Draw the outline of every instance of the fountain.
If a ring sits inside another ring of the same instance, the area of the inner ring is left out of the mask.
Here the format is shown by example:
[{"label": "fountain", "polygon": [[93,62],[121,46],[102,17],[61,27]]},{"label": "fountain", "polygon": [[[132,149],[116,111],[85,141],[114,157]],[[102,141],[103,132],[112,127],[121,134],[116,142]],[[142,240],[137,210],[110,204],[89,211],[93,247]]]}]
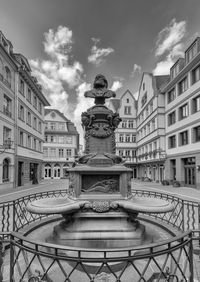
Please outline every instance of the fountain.
[{"label": "fountain", "polygon": [[77,158],[69,173],[70,182],[67,197],[62,197],[54,199],[44,199],[30,202],[27,207],[30,212],[40,214],[61,214],[64,219],[54,226],[52,234],[48,235],[45,239],[48,242],[73,247],[103,249],[123,248],[136,246],[144,244],[147,234],[145,226],[137,219],[138,213],[164,213],[172,210],[173,206],[166,201],[158,199],[137,198],[132,195],[131,190],[131,179],[132,171],[123,164],[123,159],[115,154],[115,131],[121,120],[118,113],[114,113],[105,106],[105,99],[115,97],[115,93],[108,89],[108,85],[107,81],[103,75],[97,75],[92,90],[85,92],[85,97],[91,98],[95,98],[95,105],[82,114],[82,124],[85,131],[85,155]]}]

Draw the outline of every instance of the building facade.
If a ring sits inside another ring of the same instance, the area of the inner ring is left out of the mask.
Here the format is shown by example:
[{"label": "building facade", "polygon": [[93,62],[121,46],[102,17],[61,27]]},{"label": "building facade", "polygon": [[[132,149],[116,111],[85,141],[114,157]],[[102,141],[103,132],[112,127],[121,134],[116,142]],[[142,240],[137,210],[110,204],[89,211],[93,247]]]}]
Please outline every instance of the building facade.
[{"label": "building facade", "polygon": [[165,113],[166,135],[166,149],[167,157],[165,166],[166,168],[166,179],[172,182],[174,180],[179,181],[181,185],[195,187],[200,189],[200,38],[197,38],[188,48],[185,52],[185,57],[180,59],[174,64],[170,70],[170,81],[162,90],[165,96]]},{"label": "building facade", "polygon": [[137,113],[137,159],[138,177],[142,179],[147,177],[154,181],[160,181],[164,180],[165,176],[165,168],[164,164],[166,155],[165,148],[165,100],[163,95],[160,90],[161,85],[168,80],[168,76],[154,76],[150,73],[144,73],[141,82],[139,90]]},{"label": "building facade", "polygon": [[136,146],[137,148],[136,139],[136,119],[137,107],[137,103],[131,92],[128,89],[121,97],[120,99],[111,99],[109,106],[113,111],[119,113],[119,115],[122,119],[122,121],[119,125],[115,132],[116,144],[116,154],[122,156],[125,160],[125,165],[133,169],[133,178],[137,178]]},{"label": "building facade", "polygon": [[[8,188],[13,187],[14,183],[15,173],[15,151],[13,141],[14,143],[15,135],[16,107],[15,109],[16,101],[15,93],[16,85],[16,76],[17,66],[12,56],[13,48],[11,43],[5,37],[0,30],[0,133],[1,131],[0,138],[0,188]],[[7,147],[6,144],[9,140],[11,143],[11,148]]]},{"label": "building facade", "polygon": [[25,186],[31,183],[38,183],[41,178],[41,170],[43,155],[44,127],[44,106],[48,106],[49,102],[45,98],[37,81],[31,74],[31,69],[27,60],[23,55],[13,53],[12,43],[4,37],[2,33],[0,33],[0,88],[1,94],[0,98],[2,103],[0,103],[0,126],[3,133],[0,139],[0,147],[3,147],[6,142],[10,142],[12,145],[0,154],[0,183],[1,187],[8,187]]},{"label": "building facade", "polygon": [[45,142],[43,148],[44,155],[43,160],[43,166],[42,173],[44,179],[55,179],[64,178],[68,176],[68,170],[70,166],[74,163],[75,157],[78,153],[79,147],[79,135],[73,123],[65,117],[62,113],[55,109],[45,109]]}]

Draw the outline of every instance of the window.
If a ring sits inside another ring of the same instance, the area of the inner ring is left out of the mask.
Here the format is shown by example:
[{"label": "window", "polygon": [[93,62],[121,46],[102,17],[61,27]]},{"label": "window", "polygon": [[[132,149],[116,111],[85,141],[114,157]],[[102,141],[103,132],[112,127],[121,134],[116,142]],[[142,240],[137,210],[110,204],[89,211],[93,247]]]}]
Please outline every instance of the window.
[{"label": "window", "polygon": [[149,114],[149,110],[147,106],[146,108],[146,118],[147,118]]},{"label": "window", "polygon": [[168,126],[170,126],[176,122],[176,114],[174,110],[173,112],[168,115]]},{"label": "window", "polygon": [[20,78],[19,85],[19,91],[23,96],[24,94],[24,81],[21,79]]},{"label": "window", "polygon": [[56,149],[54,148],[50,148],[50,157],[55,157],[56,155]]},{"label": "window", "polygon": [[10,88],[11,86],[11,71],[10,70],[6,65],[5,70],[5,79],[6,83]]},{"label": "window", "polygon": [[171,79],[174,79],[177,75],[179,72],[179,64],[178,63],[176,64],[171,68],[171,73],[170,71],[171,75]]},{"label": "window", "polygon": [[131,141],[130,134],[126,134],[125,137],[125,142],[130,142]]},{"label": "window", "polygon": [[143,83],[143,90],[145,90],[145,83]]},{"label": "window", "polygon": [[2,82],[3,78],[3,63],[0,57],[0,79]]},{"label": "window", "polygon": [[31,92],[30,88],[28,88],[27,93],[27,99],[31,104]]},{"label": "window", "polygon": [[66,149],[66,153],[67,157],[70,157],[72,154],[72,150],[70,149]]},{"label": "window", "polygon": [[179,95],[186,91],[188,87],[188,84],[187,77],[186,77],[178,83]]},{"label": "window", "polygon": [[127,121],[126,120],[122,120],[122,128],[126,128],[127,126]]},{"label": "window", "polygon": [[19,105],[19,119],[23,121],[24,121],[24,107],[21,105]]},{"label": "window", "polygon": [[33,105],[36,109],[37,107],[37,98],[38,97],[34,96],[34,100]]},{"label": "window", "polygon": [[179,108],[179,120],[181,120],[187,117],[188,115],[188,104],[185,104]]},{"label": "window", "polygon": [[192,100],[192,113],[195,113],[200,111],[200,95],[196,97]]},{"label": "window", "polygon": [[119,142],[124,142],[124,136],[125,135],[121,134],[119,136]]},{"label": "window", "polygon": [[168,102],[168,103],[172,102],[175,98],[176,94],[175,92],[175,88],[173,88],[173,89],[169,91],[167,96]]},{"label": "window", "polygon": [[50,142],[54,142],[54,136],[52,134],[50,137]]},{"label": "window", "polygon": [[44,157],[48,157],[48,148],[43,148]]},{"label": "window", "polygon": [[68,144],[72,144],[72,138],[73,137],[69,136],[67,137],[66,138],[66,143]]},{"label": "window", "polygon": [[130,157],[130,150],[125,150],[125,155],[126,157]]},{"label": "window", "polygon": [[133,143],[136,142],[136,136],[132,134],[131,138],[132,137],[131,139],[133,140],[131,140]]},{"label": "window", "polygon": [[48,142],[48,135],[45,135],[45,142]]},{"label": "window", "polygon": [[128,128],[133,128],[134,126],[134,121],[132,120],[128,120]]},{"label": "window", "polygon": [[40,120],[38,123],[38,130],[41,134],[42,130],[42,124]]},{"label": "window", "polygon": [[33,128],[37,130],[37,119],[38,118],[34,117],[33,122]]},{"label": "window", "polygon": [[51,122],[50,124],[50,128],[51,130],[55,130],[56,128],[56,124]]},{"label": "window", "polygon": [[64,136],[59,136],[58,139],[58,143],[65,143],[64,140]]},{"label": "window", "polygon": [[150,113],[154,112],[153,111],[153,100],[150,104]]},{"label": "window", "polygon": [[37,148],[37,141],[34,137],[33,144],[33,149],[36,150]]},{"label": "window", "polygon": [[187,145],[188,143],[188,131],[183,131],[185,132],[181,132],[179,136],[180,136],[179,143],[180,146]]},{"label": "window", "polygon": [[11,138],[11,129],[5,126],[3,128],[3,143],[6,143],[7,140]]},{"label": "window", "polygon": [[22,146],[24,145],[24,139],[23,141],[24,135],[25,134],[21,131],[20,130],[19,139],[19,145]]},{"label": "window", "polygon": [[200,125],[198,126],[193,128],[193,142],[200,142]]},{"label": "window", "polygon": [[125,106],[124,109],[124,114],[129,115],[131,114],[131,106]]},{"label": "window", "polygon": [[61,131],[65,130],[65,124],[63,123],[58,123],[58,130],[62,130]]},{"label": "window", "polygon": [[45,122],[45,130],[48,130],[48,124],[49,123]]},{"label": "window", "polygon": [[154,131],[156,127],[155,120],[154,118],[152,121],[152,131]]},{"label": "window", "polygon": [[4,94],[3,107],[3,111],[6,116],[11,117],[12,115],[12,101],[8,96]]},{"label": "window", "polygon": [[145,106],[144,105],[147,101],[147,93],[146,91],[141,100],[141,107]]},{"label": "window", "polygon": [[43,103],[39,102],[39,113],[42,114],[42,104]]},{"label": "window", "polygon": [[59,158],[63,158],[64,156],[64,149],[60,148],[59,149]]},{"label": "window", "polygon": [[3,165],[2,180],[4,182],[8,182],[9,180],[9,162],[10,164],[9,159],[8,160],[7,158],[3,160]]},{"label": "window", "polygon": [[127,103],[129,103],[129,99],[127,97],[126,102]]},{"label": "window", "polygon": [[192,82],[193,84],[200,80],[200,65],[193,70],[192,71],[191,75],[192,79]]},{"label": "window", "polygon": [[40,140],[38,143],[38,149],[41,153],[42,149],[42,144]]},{"label": "window", "polygon": [[31,136],[29,135],[27,135],[27,147],[30,148],[31,148]]},{"label": "window", "polygon": [[194,58],[198,51],[197,46],[197,42],[196,42],[187,50],[186,55],[186,62],[188,63]]},{"label": "window", "polygon": [[171,135],[168,139],[168,144],[169,150],[171,148],[175,148],[176,146],[176,137],[174,134],[172,137]]},{"label": "window", "polygon": [[27,124],[30,125],[31,125],[31,113],[29,112],[27,112]]}]

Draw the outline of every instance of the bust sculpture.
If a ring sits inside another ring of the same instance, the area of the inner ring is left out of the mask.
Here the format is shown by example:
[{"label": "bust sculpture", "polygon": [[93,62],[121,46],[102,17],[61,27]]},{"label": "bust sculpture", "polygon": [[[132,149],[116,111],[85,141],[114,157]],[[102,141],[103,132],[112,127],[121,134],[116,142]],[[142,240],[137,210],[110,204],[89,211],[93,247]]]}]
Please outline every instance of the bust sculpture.
[{"label": "bust sculpture", "polygon": [[108,83],[104,75],[100,74],[99,74],[97,75],[96,76],[93,85],[93,89],[85,92],[84,96],[86,97],[93,98],[95,99],[95,103],[96,105],[100,104],[104,104],[106,98],[111,98],[116,96],[115,92],[111,91],[113,90],[108,90]]}]

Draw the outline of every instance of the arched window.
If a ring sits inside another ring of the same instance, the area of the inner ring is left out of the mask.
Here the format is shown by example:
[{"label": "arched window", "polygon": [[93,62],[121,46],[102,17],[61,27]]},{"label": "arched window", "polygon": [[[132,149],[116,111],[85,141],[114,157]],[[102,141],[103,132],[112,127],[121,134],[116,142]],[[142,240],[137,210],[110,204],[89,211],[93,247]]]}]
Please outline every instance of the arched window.
[{"label": "arched window", "polygon": [[11,71],[10,70],[6,65],[5,70],[5,79],[7,82],[10,88],[11,84]]},{"label": "arched window", "polygon": [[9,180],[9,162],[10,164],[9,159],[8,160],[7,158],[3,160],[3,174],[2,178],[3,182],[8,182]]}]

